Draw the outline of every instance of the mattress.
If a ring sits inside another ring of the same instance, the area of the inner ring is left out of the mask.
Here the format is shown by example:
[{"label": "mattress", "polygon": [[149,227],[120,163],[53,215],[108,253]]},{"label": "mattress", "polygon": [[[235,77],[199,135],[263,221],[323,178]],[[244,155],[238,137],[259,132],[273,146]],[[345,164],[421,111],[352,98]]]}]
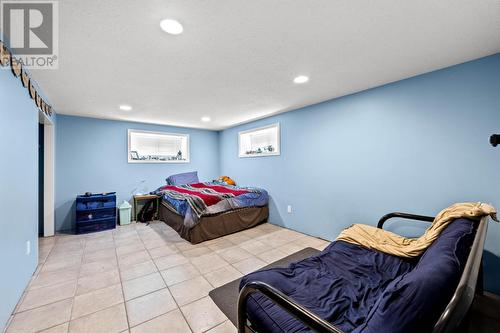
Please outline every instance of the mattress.
[{"label": "mattress", "polygon": [[166,186],[159,188],[156,192],[162,196],[163,203],[179,215],[183,217],[185,227],[190,228],[195,226],[203,216],[211,216],[248,207],[260,207],[267,206],[269,198],[267,191],[259,188],[224,185],[216,182],[210,183],[201,183],[179,186]]},{"label": "mattress", "polygon": [[[366,333],[385,332],[425,332],[430,330],[449,301],[457,285],[475,235],[474,222],[464,219],[458,219],[445,229],[441,235],[420,258],[408,260],[340,241],[334,242],[319,254],[284,268],[275,268],[249,274],[242,279],[240,289],[247,283],[253,281],[262,281],[278,289],[319,316],[346,332]],[[250,296],[247,302],[247,313],[252,326],[259,332],[309,332],[310,330],[262,294],[257,293]]]}]

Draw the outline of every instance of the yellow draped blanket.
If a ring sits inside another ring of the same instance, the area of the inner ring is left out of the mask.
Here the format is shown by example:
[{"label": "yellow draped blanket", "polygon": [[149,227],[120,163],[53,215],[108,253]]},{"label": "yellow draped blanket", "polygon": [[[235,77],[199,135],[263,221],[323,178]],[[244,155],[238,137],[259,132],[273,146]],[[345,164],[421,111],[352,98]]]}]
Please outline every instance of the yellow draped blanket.
[{"label": "yellow draped blanket", "polygon": [[488,215],[497,222],[495,208],[490,205],[482,203],[457,203],[441,211],[435,218],[431,225],[421,237],[413,239],[403,237],[388,231],[367,225],[355,224],[350,227],[343,230],[336,240],[339,240],[369,248],[375,250],[401,257],[411,258],[420,256],[432,243],[451,222],[458,218],[479,218]]}]

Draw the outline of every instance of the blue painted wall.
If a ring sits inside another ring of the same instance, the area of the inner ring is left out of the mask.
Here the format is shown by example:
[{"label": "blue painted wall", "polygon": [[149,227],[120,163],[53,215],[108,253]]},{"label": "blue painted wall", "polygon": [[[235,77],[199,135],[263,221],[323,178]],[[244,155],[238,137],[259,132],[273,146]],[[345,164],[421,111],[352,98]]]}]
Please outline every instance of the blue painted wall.
[{"label": "blue painted wall", "polygon": [[[38,155],[38,110],[19,79],[14,78],[9,69],[0,68],[0,142],[2,142],[2,156],[0,160],[0,266],[2,267],[0,275],[0,329],[3,328],[30,279],[37,265],[38,255]],[[26,256],[26,241],[31,241],[31,254]]]},{"label": "blue painted wall", "polygon": [[[210,180],[218,177],[219,164],[218,133],[213,131],[202,130],[136,123],[58,115],[57,120],[56,143],[56,231],[66,231],[74,228],[74,202],[76,195],[88,192],[105,192],[116,191],[118,200],[131,200],[133,190],[140,186],[143,179],[148,192],[154,190],[165,183],[165,179],[171,174],[190,171],[198,171],[200,180]],[[190,135],[190,163],[182,164],[128,164],[127,159],[127,129],[134,129],[180,133],[186,133]]]},{"label": "blue painted wall", "polygon": [[[342,229],[353,223],[375,224],[379,217],[390,211],[403,211],[433,215],[451,203],[465,201],[481,201],[493,203],[500,209],[500,148],[492,148],[488,143],[489,135],[500,132],[500,54],[402,81],[222,131],[219,138],[221,174],[227,174],[241,184],[259,186],[268,189],[272,199],[270,222],[330,240],[334,239]],[[282,143],[280,156],[272,157],[238,158],[237,136],[239,131],[280,121]],[[500,293],[500,225],[490,223],[486,248],[486,283],[489,290]],[[406,227],[392,225],[392,231],[415,236],[423,229],[417,223]],[[285,208],[290,204],[294,212],[288,215]]]}]

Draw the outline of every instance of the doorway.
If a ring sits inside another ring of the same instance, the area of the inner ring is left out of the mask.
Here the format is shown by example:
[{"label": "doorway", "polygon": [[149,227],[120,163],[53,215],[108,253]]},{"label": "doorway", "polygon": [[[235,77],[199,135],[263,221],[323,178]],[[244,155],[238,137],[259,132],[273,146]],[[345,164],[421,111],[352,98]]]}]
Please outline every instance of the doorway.
[{"label": "doorway", "polygon": [[55,137],[53,120],[42,112],[39,112],[39,116],[38,139],[39,147],[38,151],[39,155],[38,164],[38,202],[39,206],[38,213],[38,226],[39,236],[44,237],[52,236],[55,234],[54,215],[54,179]]},{"label": "doorway", "polygon": [[44,124],[39,122],[38,127],[38,235],[42,237],[44,236]]}]

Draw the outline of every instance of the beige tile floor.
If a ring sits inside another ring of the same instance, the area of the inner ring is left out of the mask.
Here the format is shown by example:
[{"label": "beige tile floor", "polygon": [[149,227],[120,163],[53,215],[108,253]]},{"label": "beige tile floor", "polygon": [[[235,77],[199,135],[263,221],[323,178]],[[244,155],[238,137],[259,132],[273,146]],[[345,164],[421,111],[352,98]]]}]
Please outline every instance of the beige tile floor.
[{"label": "beige tile floor", "polygon": [[40,263],[28,287],[16,308],[7,328],[7,333],[22,332],[90,332],[94,333],[147,332],[210,332],[236,332],[235,328],[207,295],[213,289],[306,247],[324,248],[328,242],[266,223],[254,228],[196,245],[186,242],[164,223],[155,222],[147,226],[142,223],[119,227],[115,230],[85,235],[65,235],[40,239],[39,251]]}]

